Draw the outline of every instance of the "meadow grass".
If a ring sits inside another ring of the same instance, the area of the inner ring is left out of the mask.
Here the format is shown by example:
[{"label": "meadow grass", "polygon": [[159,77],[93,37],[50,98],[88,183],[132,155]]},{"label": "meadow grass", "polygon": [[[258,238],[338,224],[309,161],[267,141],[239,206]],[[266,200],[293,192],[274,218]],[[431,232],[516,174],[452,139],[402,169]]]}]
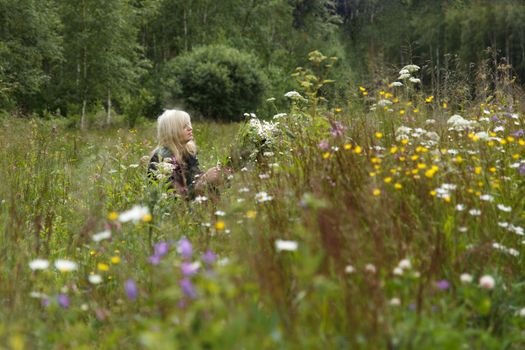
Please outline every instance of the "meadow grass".
[{"label": "meadow grass", "polygon": [[[227,183],[216,192],[189,202],[166,194],[162,187],[149,183],[145,176],[148,158],[155,145],[154,124],[146,123],[133,130],[119,129],[79,132],[52,121],[4,119],[0,131],[0,196],[1,260],[0,271],[0,337],[7,348],[141,348],[160,349],[187,348],[248,349],[303,348],[424,349],[520,349],[524,344],[525,302],[523,277],[524,163],[523,115],[508,95],[463,111],[460,119],[445,104],[414,90],[386,86],[371,90],[362,87],[349,106],[326,108],[321,101],[292,96],[289,110],[271,123],[254,119],[244,124],[195,123],[194,127],[202,169],[221,164],[231,155],[235,171]],[[136,220],[126,221],[122,214],[139,204]],[[73,270],[53,264],[61,258],[77,264]],[[31,265],[39,257],[52,265],[38,269]]]}]

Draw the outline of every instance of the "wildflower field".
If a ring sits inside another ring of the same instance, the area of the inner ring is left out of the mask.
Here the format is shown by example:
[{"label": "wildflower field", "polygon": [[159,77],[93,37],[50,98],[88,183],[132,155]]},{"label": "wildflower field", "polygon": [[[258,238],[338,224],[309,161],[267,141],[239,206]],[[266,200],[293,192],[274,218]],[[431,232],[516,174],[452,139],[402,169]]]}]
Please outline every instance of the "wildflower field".
[{"label": "wildflower field", "polygon": [[3,118],[0,130],[0,301],[0,347],[12,349],[396,349],[521,349],[525,347],[524,223],[525,165],[524,115],[517,97],[504,85],[485,101],[450,107],[445,96],[439,99],[424,93],[416,65],[407,66],[381,86],[357,88],[350,100],[337,103],[324,98],[332,83],[321,76],[332,60],[315,52],[309,56],[314,68],[297,70],[294,75],[302,89],[283,93],[289,107],[266,116],[246,115],[246,121],[236,124],[194,123],[201,167],[205,168],[219,164],[234,168],[225,185],[215,192],[188,202],[167,193],[162,186],[147,182],[146,167],[155,143],[155,123],[145,123],[132,130],[75,131],[56,120]]}]

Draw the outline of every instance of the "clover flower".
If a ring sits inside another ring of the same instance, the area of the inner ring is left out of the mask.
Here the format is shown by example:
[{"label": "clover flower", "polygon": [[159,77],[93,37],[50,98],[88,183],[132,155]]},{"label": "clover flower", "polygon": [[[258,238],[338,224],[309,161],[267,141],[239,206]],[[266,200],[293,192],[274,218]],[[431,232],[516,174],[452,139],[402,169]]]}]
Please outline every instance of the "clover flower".
[{"label": "clover flower", "polygon": [[489,275],[483,275],[479,280],[479,285],[481,288],[490,290],[494,288],[495,286],[495,281],[493,277]]}]

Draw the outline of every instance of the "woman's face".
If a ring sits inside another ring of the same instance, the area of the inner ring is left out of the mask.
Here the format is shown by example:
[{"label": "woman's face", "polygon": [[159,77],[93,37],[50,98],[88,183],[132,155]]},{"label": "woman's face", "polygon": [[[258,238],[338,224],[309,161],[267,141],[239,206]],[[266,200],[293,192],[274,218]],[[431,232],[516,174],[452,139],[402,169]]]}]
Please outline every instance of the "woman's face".
[{"label": "woman's face", "polygon": [[193,131],[192,127],[191,122],[189,122],[185,124],[182,131],[182,140],[184,144],[192,140],[193,140],[192,129]]}]

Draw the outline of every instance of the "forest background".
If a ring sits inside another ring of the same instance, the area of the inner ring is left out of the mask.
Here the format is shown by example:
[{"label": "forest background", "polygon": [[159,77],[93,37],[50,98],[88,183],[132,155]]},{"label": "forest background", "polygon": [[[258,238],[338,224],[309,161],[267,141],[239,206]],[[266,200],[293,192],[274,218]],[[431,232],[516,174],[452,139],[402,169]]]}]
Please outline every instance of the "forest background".
[{"label": "forest background", "polygon": [[[331,73],[338,78],[330,100],[337,104],[348,99],[358,85],[374,86],[406,64],[413,63],[422,66],[421,79],[440,103],[446,97],[448,103],[463,104],[483,95],[487,87],[476,84],[503,64],[509,64],[520,82],[525,78],[525,6],[521,1],[511,0],[488,1],[482,0],[275,0],[268,1],[210,0],[30,0],[0,0],[0,110],[6,114],[68,117],[71,125],[83,127],[90,124],[85,115],[99,115],[97,123],[110,124],[115,114],[123,115],[131,125],[140,117],[153,118],[165,107],[181,106],[210,118],[239,119],[242,114],[237,111],[202,112],[220,104],[220,100],[205,108],[188,108],[188,98],[181,98],[178,77],[173,68],[174,62],[199,47],[219,45],[224,52],[231,48],[230,55],[246,55],[263,83],[249,103],[241,107],[264,113],[264,99],[276,97],[276,105],[284,103],[283,92],[293,88],[289,75],[306,61],[307,53],[315,50],[340,58]],[[204,71],[202,81],[210,78],[210,71]]]}]

